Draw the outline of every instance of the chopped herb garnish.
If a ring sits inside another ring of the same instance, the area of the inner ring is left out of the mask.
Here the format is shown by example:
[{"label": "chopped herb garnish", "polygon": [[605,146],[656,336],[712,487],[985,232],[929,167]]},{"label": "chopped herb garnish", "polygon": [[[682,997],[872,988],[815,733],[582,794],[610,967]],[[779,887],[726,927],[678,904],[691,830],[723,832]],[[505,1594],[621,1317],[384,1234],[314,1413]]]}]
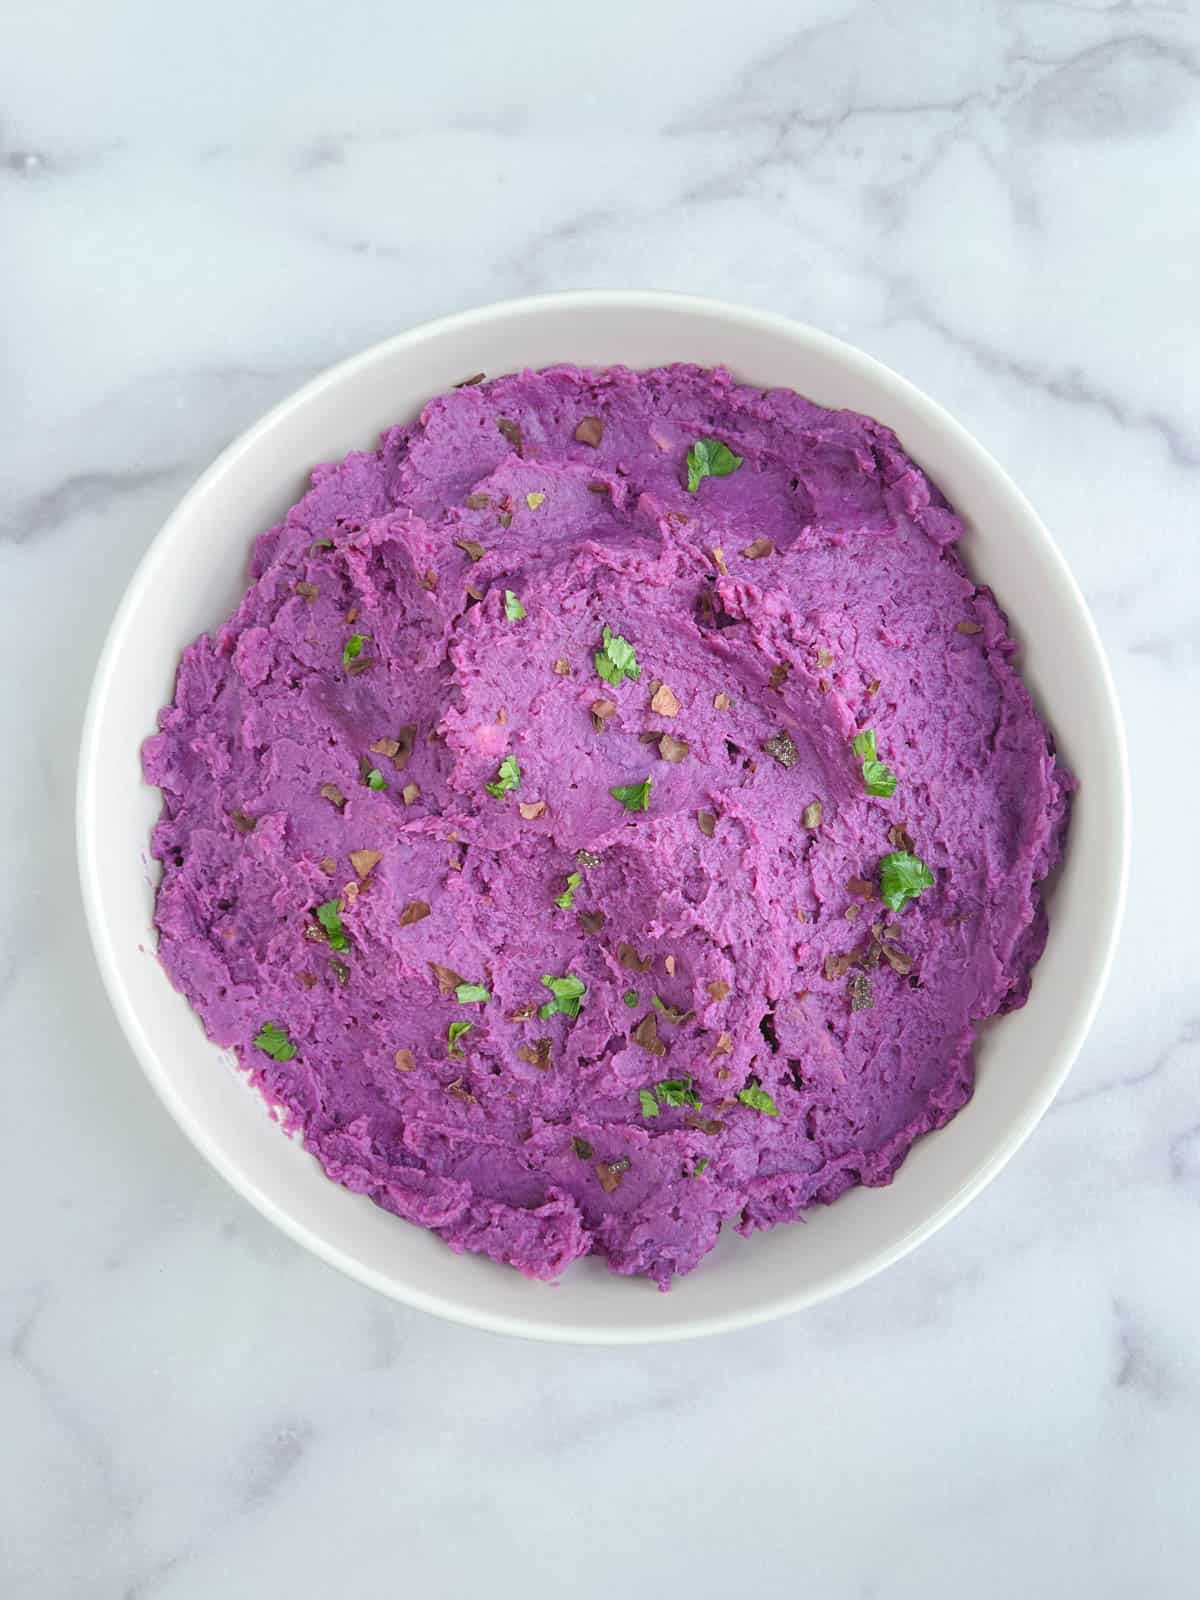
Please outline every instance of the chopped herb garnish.
[{"label": "chopped herb garnish", "polygon": [[883,857],[880,862],[880,890],[883,903],[892,911],[899,912],[909,900],[917,898],[923,890],[934,886],[934,876],[926,864],[917,856],[906,851],[897,851]]},{"label": "chopped herb garnish", "polygon": [[571,872],[567,877],[565,890],[555,898],[554,903],[559,909],[568,910],[572,908],[574,893],[582,882],[582,874],[578,872]]},{"label": "chopped herb garnish", "polygon": [[643,1087],[639,1092],[641,1114],[648,1118],[657,1118],[659,1114],[658,1104],[652,1091]]},{"label": "chopped herb garnish", "polygon": [[541,981],[551,992],[553,998],[539,1007],[538,1016],[545,1019],[557,1013],[572,1018],[578,1016],[582,999],[588,990],[582,980],[572,975],[559,976],[543,975]]},{"label": "chopped herb garnish", "polygon": [[688,480],[687,487],[689,492],[696,493],[703,478],[710,476],[726,476],[731,474],[743,464],[743,458],[733,453],[723,441],[713,438],[700,438],[687,453]]},{"label": "chopped herb garnish", "polygon": [[702,1175],[709,1165],[709,1158],[705,1157],[695,1158],[693,1165],[691,1174],[693,1177]]},{"label": "chopped herb garnish", "polygon": [[491,997],[487,988],[477,983],[464,982],[455,986],[455,994],[457,1001],[461,1004],[481,1004],[487,1002]]},{"label": "chopped herb garnish", "polygon": [[752,1080],[746,1087],[739,1091],[737,1098],[743,1105],[772,1117],[780,1116],[779,1110],[769,1093],[758,1083]]},{"label": "chopped herb garnish", "polygon": [[341,901],[335,898],[318,905],[315,912],[316,918],[326,933],[329,945],[333,950],[340,951],[349,948],[349,941],[340,919]]},{"label": "chopped herb garnish", "polygon": [[449,1024],[448,1031],[448,1053],[451,1058],[460,1059],[464,1058],[464,1051],[459,1047],[458,1042],[474,1025],[468,1021],[457,1021]]},{"label": "chopped herb garnish", "polygon": [[660,1081],[653,1086],[653,1091],[660,1104],[675,1108],[689,1106],[698,1110],[702,1103],[698,1094],[692,1087],[692,1078],[688,1076],[683,1078]]},{"label": "chopped herb garnish", "polygon": [[620,684],[626,677],[634,681],[639,680],[641,668],[637,662],[635,649],[622,636],[614,634],[607,624],[602,629],[602,649],[595,653],[594,660],[597,673],[606,681],[615,686]]},{"label": "chopped herb garnish", "polygon": [[623,997],[624,1004],[628,1007],[635,1009],[639,1002],[639,996],[637,991],[632,989],[625,991]]},{"label": "chopped herb garnish", "polygon": [[328,539],[318,539],[311,544],[310,549],[312,551],[330,549],[334,548],[333,541]]},{"label": "chopped herb garnish", "polygon": [[380,769],[376,768],[371,768],[366,772],[364,781],[367,787],[376,791],[384,791],[389,787],[387,782],[384,778]]},{"label": "chopped herb garnish", "polygon": [[506,617],[512,623],[523,619],[528,615],[520,600],[512,590],[506,590],[504,600]]},{"label": "chopped herb garnish", "polygon": [[576,1156],[582,1160],[590,1160],[594,1155],[594,1148],[588,1141],[578,1136],[572,1136],[571,1145]]},{"label": "chopped herb garnish", "polygon": [[528,492],[525,497],[528,508],[533,511],[539,508],[546,498],[545,492]]},{"label": "chopped herb garnish", "polygon": [[286,1027],[268,1021],[262,1027],[252,1043],[276,1062],[284,1063],[291,1060],[298,1054],[298,1048],[289,1035]]},{"label": "chopped herb garnish", "polygon": [[610,788],[610,794],[630,812],[644,811],[648,810],[651,781],[649,775],[642,783],[634,785],[617,786]]},{"label": "chopped herb garnish", "polygon": [[364,643],[368,640],[369,636],[357,633],[350,636],[344,645],[343,654],[343,666],[349,668],[352,661],[358,659],[361,655]]},{"label": "chopped herb garnish", "polygon": [[867,729],[855,735],[853,741],[853,748],[856,754],[863,758],[861,770],[867,794],[889,798],[894,792],[898,781],[887,765],[877,759],[875,730]]},{"label": "chopped herb garnish", "polygon": [[519,787],[522,778],[516,757],[510,754],[504,757],[499,766],[496,780],[485,785],[486,791],[495,798],[500,798],[505,794]]}]

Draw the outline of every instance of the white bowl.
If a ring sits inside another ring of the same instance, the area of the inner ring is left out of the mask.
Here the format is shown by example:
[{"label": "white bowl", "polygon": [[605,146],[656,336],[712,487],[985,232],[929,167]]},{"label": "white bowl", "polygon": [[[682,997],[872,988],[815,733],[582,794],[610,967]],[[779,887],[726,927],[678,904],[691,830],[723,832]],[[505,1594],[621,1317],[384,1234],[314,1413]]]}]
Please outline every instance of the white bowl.
[{"label": "white bowl", "polygon": [[[1128,852],[1128,777],[1120,716],[1102,646],[1072,575],[1033,509],[982,446],[931,400],[870,357],[812,328],[719,303],[655,293],[604,291],[535,298],[488,307],[418,327],[333,368],[278,406],[225,451],[187,494],[148,550],[116,615],[97,670],[82,742],[78,794],[78,844],[83,895],[100,969],[125,1032],[157,1093],[198,1149],[263,1214],[328,1262],[400,1301],[478,1327],[551,1339],[616,1343],[678,1338],[734,1329],[810,1305],[866,1279],[932,1234],[993,1178],[1042,1117],[1082,1045],[1108,973],[1123,904]],[[888,423],[967,521],[964,558],[1009,614],[1026,680],[1057,738],[1062,759],[1080,778],[1065,858],[1050,892],[1050,937],[1027,1006],[984,1031],[974,1098],[949,1126],[919,1142],[889,1188],[855,1190],[796,1225],[742,1239],[726,1236],[700,1268],[664,1296],[645,1281],[614,1277],[595,1257],[574,1265],[558,1287],[532,1282],[479,1256],[464,1255],[329,1181],[304,1149],[283,1135],[226,1053],[215,1048],[155,960],[148,841],[160,795],[142,781],[138,749],[169,698],[182,647],[230,613],[244,592],[251,542],[301,495],[312,467],[374,444],[378,433],[476,370],[493,375],[562,362],[642,368],[679,361],[724,366],[756,386],[788,386],[827,406],[854,408]]]}]

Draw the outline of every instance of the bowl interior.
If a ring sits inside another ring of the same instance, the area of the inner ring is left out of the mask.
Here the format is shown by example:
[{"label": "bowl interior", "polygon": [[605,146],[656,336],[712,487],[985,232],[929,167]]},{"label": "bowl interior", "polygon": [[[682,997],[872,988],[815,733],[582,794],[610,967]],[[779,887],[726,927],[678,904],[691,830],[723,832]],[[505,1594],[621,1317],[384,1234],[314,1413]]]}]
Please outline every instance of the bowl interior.
[{"label": "bowl interior", "polygon": [[[259,1209],[320,1255],[381,1290],[425,1309],[499,1330],[578,1340],[640,1340],[718,1331],[806,1305],[863,1279],[933,1231],[999,1170],[1045,1110],[1081,1043],[1102,989],[1120,916],[1127,850],[1126,777],[1120,722],[1102,649],[1072,578],[1031,508],[986,452],[930,400],[871,359],[821,333],[768,316],[666,295],[592,293],[511,303],[427,325],[370,350],[315,380],[230,447],[188,494],[151,547],[117,614],[97,675],[80,758],[79,839],[84,898],[103,976],[127,1034],[156,1089],[195,1144]],[[1051,935],[1027,1006],[984,1032],[974,1098],[948,1128],[918,1143],[889,1189],[853,1191],[806,1222],[745,1240],[727,1236],[704,1265],[664,1296],[647,1283],[616,1278],[594,1260],[577,1263],[558,1287],[534,1283],[481,1258],[455,1255],[439,1240],[335,1186],[277,1126],[157,966],[151,920],[155,875],[147,844],[160,799],[140,778],[139,746],[171,692],[181,649],[232,611],[244,590],[251,541],[299,498],[312,465],[373,445],[382,427],[417,415],[424,402],[469,374],[568,363],[646,367],[680,360],[729,367],[735,376],[765,387],[784,384],[828,406],[859,409],[889,423],[967,521],[964,555],[974,576],[991,585],[1009,615],[1026,680],[1058,739],[1062,759],[1081,779],[1065,858],[1050,895]]]}]

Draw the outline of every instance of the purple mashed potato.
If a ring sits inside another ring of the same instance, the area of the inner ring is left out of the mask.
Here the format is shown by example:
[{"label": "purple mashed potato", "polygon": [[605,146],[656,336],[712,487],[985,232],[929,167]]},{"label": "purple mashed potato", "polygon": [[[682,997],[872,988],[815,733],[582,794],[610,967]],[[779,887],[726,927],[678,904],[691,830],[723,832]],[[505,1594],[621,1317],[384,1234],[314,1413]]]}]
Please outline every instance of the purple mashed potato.
[{"label": "purple mashed potato", "polygon": [[[588,1252],[664,1287],[702,1260],[728,1218],[744,1235],[791,1220],[857,1184],[888,1184],[916,1138],[945,1124],[970,1097],[977,1024],[1024,1001],[1047,931],[1038,885],[1059,858],[1072,785],[1016,671],[1004,616],[956,555],[961,521],[882,424],[734,383],[727,373],[680,366],[648,372],[559,368],[457,388],[366,452],[314,471],[311,491],[255,547],[252,585],[232,619],[188,648],[143,766],[165,800],[152,847],[163,868],[155,918],[167,974],[333,1179],[447,1241],[548,1280]],[[711,443],[716,471],[689,493],[687,455],[700,439]],[[895,911],[883,903],[900,856],[917,892]]]}]

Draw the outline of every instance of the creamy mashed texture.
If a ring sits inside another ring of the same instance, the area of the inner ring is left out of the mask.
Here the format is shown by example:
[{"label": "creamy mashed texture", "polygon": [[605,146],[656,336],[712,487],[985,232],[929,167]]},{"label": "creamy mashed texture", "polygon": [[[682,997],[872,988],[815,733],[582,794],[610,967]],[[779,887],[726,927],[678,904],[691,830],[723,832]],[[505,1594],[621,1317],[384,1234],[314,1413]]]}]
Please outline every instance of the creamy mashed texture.
[{"label": "creamy mashed texture", "polygon": [[917,1137],[946,1123],[970,1096],[978,1023],[1023,1002],[1047,929],[1038,886],[1060,854],[1071,782],[1017,672],[1005,617],[957,555],[961,521],[884,425],[736,383],[726,372],[679,366],[647,372],[561,368],[466,383],[383,437],[380,448],[314,471],[311,490],[255,547],[250,588],[233,618],[188,648],[143,766],[164,799],[152,849],[163,867],[155,915],[166,972],[332,1179],[465,1249],[550,1279],[587,1252],[666,1287],[710,1251],[724,1222],[745,1234],[792,1220],[857,1184],[887,1184]]}]

